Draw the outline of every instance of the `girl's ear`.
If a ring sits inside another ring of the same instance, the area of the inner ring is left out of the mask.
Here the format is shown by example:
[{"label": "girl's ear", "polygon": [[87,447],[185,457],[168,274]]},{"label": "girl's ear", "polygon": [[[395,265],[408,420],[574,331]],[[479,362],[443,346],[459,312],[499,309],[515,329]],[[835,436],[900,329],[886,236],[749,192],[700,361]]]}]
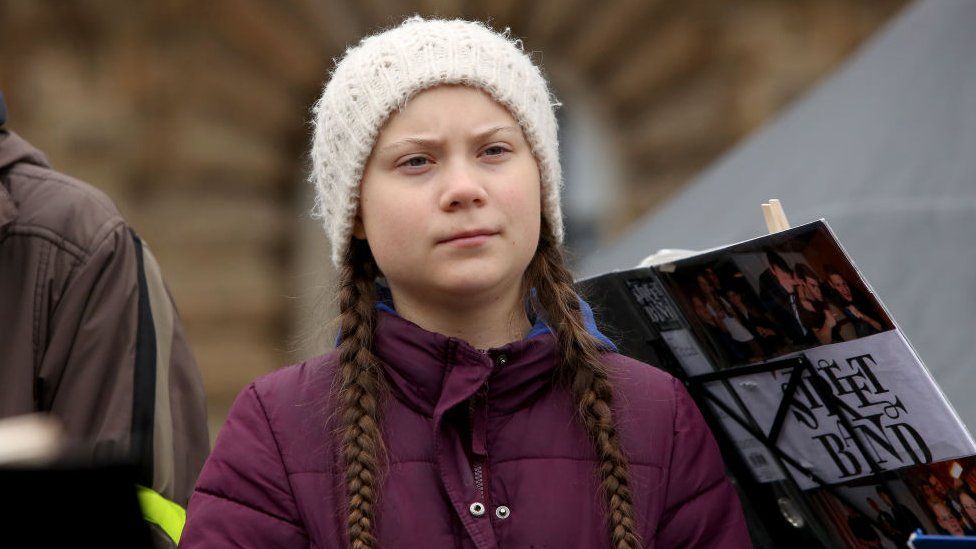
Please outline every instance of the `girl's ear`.
[{"label": "girl's ear", "polygon": [[366,235],[364,225],[361,216],[357,213],[354,219],[353,227],[352,232],[352,236],[360,240],[366,240]]}]

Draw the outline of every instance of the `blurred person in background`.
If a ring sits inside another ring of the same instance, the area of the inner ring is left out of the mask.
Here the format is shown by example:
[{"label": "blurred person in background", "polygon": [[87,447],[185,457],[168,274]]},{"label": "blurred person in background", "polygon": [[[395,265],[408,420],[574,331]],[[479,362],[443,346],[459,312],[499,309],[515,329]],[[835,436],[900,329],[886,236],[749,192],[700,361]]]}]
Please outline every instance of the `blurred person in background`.
[{"label": "blurred person in background", "polygon": [[137,465],[139,477],[138,497],[156,547],[176,547],[188,499],[210,447],[201,377],[156,260],[139,236],[129,227],[110,198],[94,187],[53,170],[42,152],[5,127],[7,110],[0,94],[0,418],[42,412],[57,417],[70,441],[96,462],[131,461]]}]

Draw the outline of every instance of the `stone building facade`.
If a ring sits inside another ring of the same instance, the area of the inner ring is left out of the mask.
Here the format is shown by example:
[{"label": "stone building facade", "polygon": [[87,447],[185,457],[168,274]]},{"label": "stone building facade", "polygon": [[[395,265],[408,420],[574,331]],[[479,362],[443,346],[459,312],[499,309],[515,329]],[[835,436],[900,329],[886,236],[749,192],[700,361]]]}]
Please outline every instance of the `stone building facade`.
[{"label": "stone building facade", "polygon": [[862,41],[899,10],[904,0],[855,1],[827,0],[713,2],[660,0],[540,0],[536,2],[465,0],[215,0],[208,2],[161,0],[154,2],[15,0],[0,3],[0,87],[7,97],[10,127],[46,151],[55,166],[106,190],[155,251],[177,301],[203,373],[215,432],[235,395],[253,377],[326,348],[329,342],[330,276],[325,239],[307,215],[310,205],[306,174],[309,110],[337,55],[366,31],[393,24],[412,13],[477,18],[512,30],[545,66],[564,104],[567,132],[595,133],[610,169],[586,176],[610,197],[591,215],[597,240],[608,240],[668,196],[719,155],[832,70]]}]

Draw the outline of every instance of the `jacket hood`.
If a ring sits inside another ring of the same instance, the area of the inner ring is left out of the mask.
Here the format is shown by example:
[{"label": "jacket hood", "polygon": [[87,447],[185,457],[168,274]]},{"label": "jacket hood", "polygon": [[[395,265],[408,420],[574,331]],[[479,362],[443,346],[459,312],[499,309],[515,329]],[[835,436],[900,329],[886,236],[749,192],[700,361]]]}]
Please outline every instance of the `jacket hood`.
[{"label": "jacket hood", "polygon": [[[552,376],[559,361],[558,349],[550,327],[537,318],[532,328],[523,339],[487,350],[477,349],[464,340],[429,331],[399,316],[393,308],[388,291],[383,287],[377,305],[378,315],[374,338],[376,355],[384,365],[384,369],[399,400],[418,413],[435,418],[468,399],[483,387],[498,413],[512,412],[526,405],[551,386]],[[604,350],[616,352],[614,344],[596,328],[591,308],[581,299],[587,330],[599,340]]]},{"label": "jacket hood", "polygon": [[[14,133],[0,128],[0,175],[19,163],[29,163],[44,167],[49,167],[47,160],[41,152]],[[18,209],[5,182],[0,182],[0,204],[0,228],[5,227],[17,217]]]},{"label": "jacket hood", "polygon": [[33,146],[14,132],[8,130],[0,129],[0,172],[5,170],[20,162],[24,162],[44,167],[50,167],[49,162],[42,152]]},{"label": "jacket hood", "polygon": [[489,350],[476,349],[464,340],[429,331],[380,306],[374,337],[376,355],[383,365],[392,390],[400,401],[422,415],[437,418],[483,389],[494,413],[511,413],[531,403],[551,387],[554,372],[560,361],[555,339],[547,327],[538,326],[531,331],[537,334]]}]

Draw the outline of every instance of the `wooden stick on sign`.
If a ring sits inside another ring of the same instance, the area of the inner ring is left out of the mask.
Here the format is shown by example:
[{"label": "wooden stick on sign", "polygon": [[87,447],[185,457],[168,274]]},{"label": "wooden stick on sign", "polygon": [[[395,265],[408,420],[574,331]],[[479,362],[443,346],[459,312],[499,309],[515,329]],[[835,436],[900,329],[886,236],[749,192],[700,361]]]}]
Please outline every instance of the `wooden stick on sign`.
[{"label": "wooden stick on sign", "polygon": [[779,231],[778,230],[777,221],[771,205],[768,203],[763,203],[761,206],[763,214],[767,226],[768,232],[771,234]]},{"label": "wooden stick on sign", "polygon": [[770,199],[769,203],[772,209],[780,231],[784,231],[790,228],[790,225],[786,216],[780,200],[776,199]]}]

